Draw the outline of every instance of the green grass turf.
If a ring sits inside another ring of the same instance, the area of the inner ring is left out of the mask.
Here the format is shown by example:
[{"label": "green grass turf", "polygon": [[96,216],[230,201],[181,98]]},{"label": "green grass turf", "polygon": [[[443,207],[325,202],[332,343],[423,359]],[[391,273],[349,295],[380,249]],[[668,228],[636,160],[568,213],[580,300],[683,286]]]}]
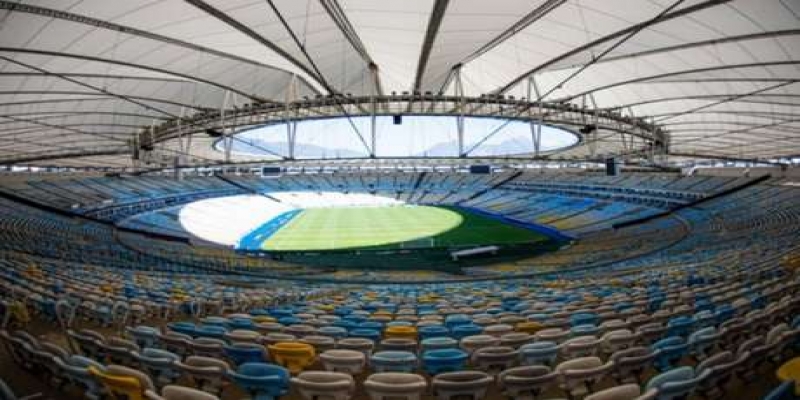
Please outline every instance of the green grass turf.
[{"label": "green grass turf", "polygon": [[276,251],[300,251],[321,250],[411,248],[428,247],[472,246],[544,241],[549,240],[546,236],[530,230],[506,224],[496,220],[454,208],[425,206],[389,206],[385,207],[320,208],[304,210],[262,243],[262,249]]}]

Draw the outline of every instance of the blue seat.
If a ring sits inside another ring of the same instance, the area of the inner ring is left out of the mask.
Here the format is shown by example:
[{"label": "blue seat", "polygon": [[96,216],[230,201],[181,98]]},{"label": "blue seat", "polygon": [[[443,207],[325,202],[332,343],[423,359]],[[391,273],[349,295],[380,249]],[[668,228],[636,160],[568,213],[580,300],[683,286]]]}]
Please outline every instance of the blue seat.
[{"label": "blue seat", "polygon": [[359,314],[349,314],[343,317],[344,321],[345,320],[354,322],[358,324],[367,321],[367,316]]},{"label": "blue seat", "polygon": [[285,317],[290,317],[294,315],[294,310],[290,308],[274,308],[270,310],[268,310],[268,311],[271,316],[276,318],[279,319]]},{"label": "blue seat", "polygon": [[580,336],[598,336],[600,332],[600,328],[595,325],[589,324],[581,324],[583,325],[578,325],[571,328],[570,331],[571,336],[575,337]]},{"label": "blue seat", "polygon": [[200,337],[204,337],[222,339],[227,330],[224,326],[208,325],[203,325],[195,329],[194,336]]},{"label": "blue seat", "polygon": [[160,332],[158,328],[147,326],[142,325],[134,327],[127,327],[126,332],[130,335],[140,348],[150,348],[155,346],[158,341],[158,336]]},{"label": "blue seat", "polygon": [[695,322],[693,318],[686,316],[683,316],[670,319],[667,324],[666,336],[678,336],[685,337],[689,335],[692,330],[694,323]]},{"label": "blue seat", "polygon": [[173,322],[167,324],[168,329],[175,332],[185,334],[191,336],[195,336],[197,327],[194,323],[183,321]]},{"label": "blue seat", "polygon": [[304,322],[299,318],[291,316],[288,316],[284,317],[278,318],[277,322],[285,326],[293,325],[297,324],[301,324]]},{"label": "blue seat", "polygon": [[569,320],[572,327],[576,327],[582,325],[595,325],[598,323],[599,319],[598,315],[594,313],[577,313],[570,316]]},{"label": "blue seat", "polygon": [[430,338],[424,339],[420,342],[420,347],[421,351],[440,349],[458,348],[459,341],[453,338],[449,337],[434,337]]},{"label": "blue seat", "polygon": [[386,324],[387,327],[392,326],[414,326],[412,325],[414,324],[409,321],[391,321]]},{"label": "blue seat", "polygon": [[688,346],[681,337],[673,336],[659,340],[650,347],[655,353],[654,364],[655,368],[660,372],[666,371],[679,364],[681,360],[687,352]]},{"label": "blue seat", "polygon": [[526,365],[540,365],[551,366],[555,361],[559,352],[559,347],[557,343],[548,341],[543,341],[526,344],[520,347],[519,352],[522,363]]},{"label": "blue seat", "polygon": [[359,329],[371,329],[381,331],[383,330],[384,324],[380,322],[376,321],[365,321],[359,323],[358,326]]},{"label": "blue seat", "polygon": [[247,330],[251,330],[255,329],[255,323],[251,319],[247,318],[236,317],[229,320],[228,327],[233,330],[242,329]]},{"label": "blue seat", "polygon": [[688,342],[689,352],[697,359],[703,359],[709,356],[712,352],[719,335],[714,327],[707,327],[696,331],[689,335]]},{"label": "blue seat", "polygon": [[442,372],[458,371],[463,370],[466,362],[469,356],[468,352],[458,349],[441,349],[439,350],[431,350],[424,352],[422,357],[423,365],[423,369],[430,375],[435,375]]},{"label": "blue seat", "polygon": [[229,323],[230,321],[226,318],[221,317],[217,317],[211,316],[213,317],[207,317],[202,319],[201,322],[203,326],[215,326],[226,327]]},{"label": "blue seat", "polygon": [[239,366],[237,370],[228,372],[229,376],[234,383],[250,395],[254,400],[274,400],[288,393],[290,378],[289,370],[276,365],[264,363],[246,363]]},{"label": "blue seat", "polygon": [[472,322],[472,318],[465,314],[453,314],[445,316],[444,324],[448,329],[452,329],[457,326],[471,324]]},{"label": "blue seat", "polygon": [[247,363],[259,363],[265,361],[265,350],[263,346],[252,343],[235,343],[231,345],[225,345],[224,348],[225,355],[231,360],[234,365],[241,365]]},{"label": "blue seat", "polygon": [[370,339],[376,343],[380,341],[382,336],[381,331],[374,329],[354,329],[349,332],[349,337],[364,338]]},{"label": "blue seat", "polygon": [[470,323],[468,324],[455,326],[451,332],[451,336],[459,340],[463,339],[465,337],[469,336],[478,335],[483,332],[483,328],[475,324]]},{"label": "blue seat", "polygon": [[645,390],[657,389],[658,393],[657,398],[660,400],[685,399],[695,390],[698,380],[695,375],[693,368],[688,366],[683,366],[666,371],[650,379],[645,387]]},{"label": "blue seat", "polygon": [[794,391],[795,381],[786,381],[781,384],[768,393],[762,400],[795,400],[800,399],[800,396],[795,396]]},{"label": "blue seat", "polygon": [[336,327],[340,327],[348,330],[357,329],[358,327],[358,323],[354,321],[341,319],[342,320],[333,321],[332,326]]},{"label": "blue seat", "polygon": [[180,360],[180,356],[165,350],[150,348],[145,348],[137,356],[138,361],[146,372],[157,381],[159,385],[164,384],[170,384],[177,380],[181,373],[175,363]]},{"label": "blue seat", "polygon": [[716,308],[715,313],[716,324],[720,324],[734,317],[735,315],[735,310],[730,304],[726,304]]},{"label": "blue seat", "polygon": [[411,372],[415,370],[417,366],[417,358],[414,353],[407,351],[380,351],[371,355],[370,362],[372,369],[377,372]]},{"label": "blue seat", "polygon": [[418,328],[418,333],[421,340],[438,337],[445,337],[449,336],[450,332],[446,327],[439,325],[430,325],[428,326],[423,326]]}]

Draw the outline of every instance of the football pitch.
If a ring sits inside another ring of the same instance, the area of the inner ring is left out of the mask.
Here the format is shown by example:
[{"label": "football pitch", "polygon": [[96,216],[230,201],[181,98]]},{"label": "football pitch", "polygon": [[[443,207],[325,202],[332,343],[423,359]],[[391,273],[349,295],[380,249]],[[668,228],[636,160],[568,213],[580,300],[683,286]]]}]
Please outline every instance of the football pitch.
[{"label": "football pitch", "polygon": [[262,250],[279,251],[299,251],[365,249],[394,249],[413,248],[458,247],[528,243],[548,241],[548,237],[532,230],[512,225],[487,217],[456,208],[427,206],[388,206],[384,207],[346,207],[305,209],[261,243]]}]

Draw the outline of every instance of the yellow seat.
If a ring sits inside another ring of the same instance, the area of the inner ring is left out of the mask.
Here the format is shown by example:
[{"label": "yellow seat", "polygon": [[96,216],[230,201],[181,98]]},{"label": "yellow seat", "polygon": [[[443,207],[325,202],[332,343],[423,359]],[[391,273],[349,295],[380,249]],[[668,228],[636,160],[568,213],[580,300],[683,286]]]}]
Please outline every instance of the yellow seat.
[{"label": "yellow seat", "polygon": [[776,372],[777,378],[783,382],[786,381],[795,381],[794,394],[796,395],[800,395],[800,357],[796,357],[791,360],[783,364]]},{"label": "yellow seat", "polygon": [[255,323],[276,322],[276,320],[274,317],[261,315],[259,316],[254,316],[251,320]]},{"label": "yellow seat", "polygon": [[269,353],[271,358],[275,363],[288,369],[292,374],[296,374],[300,372],[306,367],[310,365],[314,362],[316,356],[314,347],[308,343],[286,342],[279,342],[268,346]]},{"label": "yellow seat", "polygon": [[155,388],[150,378],[140,371],[117,365],[110,365],[104,372],[92,366],[89,367],[89,372],[99,380],[110,394],[112,399],[145,400],[145,391],[150,390],[155,392]]},{"label": "yellow seat", "polygon": [[527,333],[532,335],[545,327],[541,323],[532,321],[530,322],[521,322],[516,324],[515,329],[516,331],[521,332]]},{"label": "yellow seat", "polygon": [[399,338],[410,339],[417,340],[417,331],[416,327],[410,326],[388,326],[384,332],[385,338]]}]

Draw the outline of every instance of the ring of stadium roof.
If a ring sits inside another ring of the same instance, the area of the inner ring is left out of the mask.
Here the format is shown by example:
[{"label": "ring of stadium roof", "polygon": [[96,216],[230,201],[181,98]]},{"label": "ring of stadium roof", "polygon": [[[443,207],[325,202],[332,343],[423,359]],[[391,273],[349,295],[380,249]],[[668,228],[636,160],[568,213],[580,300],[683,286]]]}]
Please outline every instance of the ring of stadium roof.
[{"label": "ring of stadium roof", "polygon": [[[169,158],[195,165],[259,161],[251,157],[219,155],[211,146],[215,139],[195,123],[214,115],[218,124],[202,123],[226,135],[245,118],[264,123],[268,115],[241,110],[284,110],[274,115],[313,110],[300,104],[334,101],[327,113],[346,117],[376,114],[371,104],[404,100],[405,111],[441,113],[440,103],[487,101],[525,109],[526,118],[543,120],[543,108],[577,114],[569,127],[575,131],[593,125],[593,115],[610,115],[648,125],[648,135],[638,135],[625,126],[616,128],[631,136],[598,134],[559,156],[590,159],[592,155],[614,155],[631,160],[651,158],[656,151],[687,159],[785,160],[798,156],[800,55],[797,3],[780,0],[653,0],[630,7],[622,0],[555,0],[490,2],[431,0],[374,3],[367,0],[234,2],[215,0],[105,2],[100,0],[61,3],[43,0],[26,2],[0,1],[0,138],[0,164],[17,164],[130,168],[138,163],[164,164]],[[467,112],[455,107],[450,115],[489,114],[483,107]],[[153,147],[156,157],[132,157]],[[548,158],[545,154],[529,154],[529,159]],[[369,146],[370,132],[361,133]]]}]

